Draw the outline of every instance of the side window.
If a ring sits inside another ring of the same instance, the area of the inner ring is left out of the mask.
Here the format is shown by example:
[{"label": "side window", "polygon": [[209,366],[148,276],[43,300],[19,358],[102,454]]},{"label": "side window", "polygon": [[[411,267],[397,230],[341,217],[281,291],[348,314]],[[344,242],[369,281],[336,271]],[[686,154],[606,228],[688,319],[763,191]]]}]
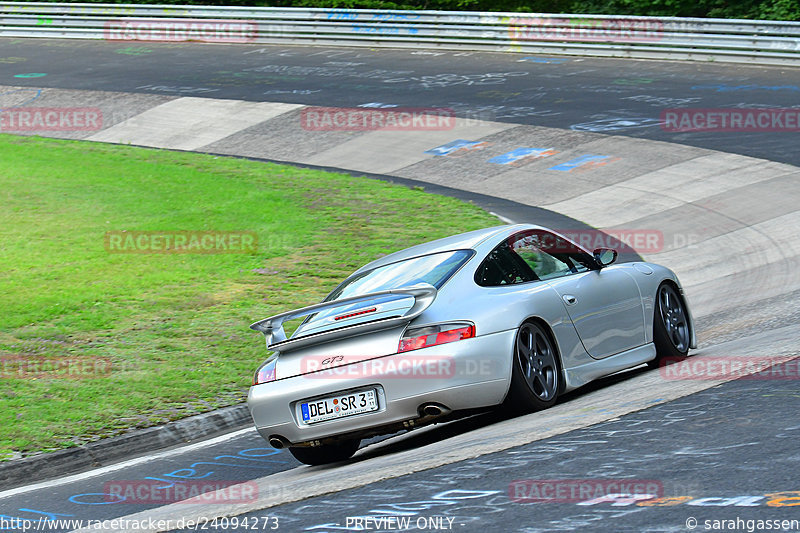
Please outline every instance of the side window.
[{"label": "side window", "polygon": [[514,235],[497,246],[486,258],[476,272],[475,281],[480,286],[496,286],[538,280],[545,280],[587,271],[596,268],[593,258],[585,251],[568,241],[544,230],[527,230]]},{"label": "side window", "polygon": [[512,245],[515,251],[529,266],[540,279],[550,279],[590,270],[592,266],[592,259],[587,253],[568,241],[544,230],[529,230],[515,236]]},{"label": "side window", "polygon": [[539,279],[551,279],[587,271],[593,268],[593,258],[582,249],[568,241],[548,231],[540,230],[530,230],[515,235],[512,246],[517,254],[524,260]]},{"label": "side window", "polygon": [[513,251],[508,242],[504,242],[489,254],[477,270],[475,278],[476,283],[481,286],[499,286],[536,280],[535,275],[527,264]]},{"label": "side window", "polygon": [[540,243],[535,236],[528,235],[518,240],[514,243],[515,251],[529,266],[532,269],[539,279],[548,279],[565,275],[571,273],[571,269],[570,264],[544,251]]}]

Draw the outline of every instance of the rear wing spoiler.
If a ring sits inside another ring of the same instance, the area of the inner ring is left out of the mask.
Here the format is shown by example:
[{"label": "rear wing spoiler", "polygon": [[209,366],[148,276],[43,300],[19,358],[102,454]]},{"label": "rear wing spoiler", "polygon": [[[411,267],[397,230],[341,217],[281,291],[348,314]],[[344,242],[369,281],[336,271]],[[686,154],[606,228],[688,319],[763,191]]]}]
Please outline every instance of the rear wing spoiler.
[{"label": "rear wing spoiler", "polygon": [[[325,302],[280,314],[261,320],[250,325],[251,329],[262,332],[265,336],[268,349],[283,352],[314,344],[368,332],[391,328],[413,320],[429,307],[436,297],[437,289],[429,284],[423,283],[407,287],[375,292],[362,295]],[[387,295],[410,296],[415,298],[414,304],[403,315],[384,318],[364,323],[347,326],[287,339],[283,326],[284,322],[323,311],[360,302],[367,304],[370,300]]]}]

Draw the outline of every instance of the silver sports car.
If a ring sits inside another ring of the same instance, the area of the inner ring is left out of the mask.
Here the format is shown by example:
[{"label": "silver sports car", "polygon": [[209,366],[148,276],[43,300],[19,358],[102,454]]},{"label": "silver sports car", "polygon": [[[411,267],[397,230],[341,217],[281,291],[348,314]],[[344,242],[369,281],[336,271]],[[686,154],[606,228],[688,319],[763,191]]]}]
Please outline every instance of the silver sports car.
[{"label": "silver sports car", "polygon": [[[656,366],[665,358],[685,357],[696,344],[692,319],[676,274],[663,266],[642,262],[615,264],[616,250],[602,248],[591,253],[558,233],[535,225],[523,224],[489,228],[445,238],[400,251],[371,262],[348,277],[319,304],[267,318],[250,326],[265,335],[269,357],[257,370],[247,401],[258,431],[275,448],[287,448],[301,463],[320,464],[343,460],[354,454],[363,438],[418,427],[464,411],[503,404],[518,412],[529,412],[553,406],[558,395],[606,375],[645,363]],[[297,327],[288,339],[283,325]]]}]

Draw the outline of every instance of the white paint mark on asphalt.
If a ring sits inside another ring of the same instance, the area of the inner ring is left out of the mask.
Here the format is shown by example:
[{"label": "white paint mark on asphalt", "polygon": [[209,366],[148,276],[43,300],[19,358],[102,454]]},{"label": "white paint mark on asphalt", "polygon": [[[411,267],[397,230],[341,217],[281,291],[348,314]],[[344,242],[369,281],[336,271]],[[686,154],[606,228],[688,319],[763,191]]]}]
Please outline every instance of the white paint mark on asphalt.
[{"label": "white paint mark on asphalt", "polygon": [[489,211],[489,214],[496,217],[506,224],[512,225],[517,223],[507,217],[491,211]]}]

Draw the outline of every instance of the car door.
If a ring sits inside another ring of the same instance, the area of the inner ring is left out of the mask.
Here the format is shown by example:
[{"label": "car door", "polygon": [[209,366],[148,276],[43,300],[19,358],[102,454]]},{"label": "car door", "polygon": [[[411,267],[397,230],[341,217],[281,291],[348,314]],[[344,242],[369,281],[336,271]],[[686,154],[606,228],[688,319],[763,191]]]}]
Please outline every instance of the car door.
[{"label": "car door", "polygon": [[539,279],[550,285],[561,297],[576,330],[588,354],[594,358],[601,359],[645,344],[644,315],[641,296],[636,281],[624,269],[612,267],[599,269],[589,254],[569,241],[544,230],[525,231],[516,237],[512,246],[519,256],[527,262]]}]

